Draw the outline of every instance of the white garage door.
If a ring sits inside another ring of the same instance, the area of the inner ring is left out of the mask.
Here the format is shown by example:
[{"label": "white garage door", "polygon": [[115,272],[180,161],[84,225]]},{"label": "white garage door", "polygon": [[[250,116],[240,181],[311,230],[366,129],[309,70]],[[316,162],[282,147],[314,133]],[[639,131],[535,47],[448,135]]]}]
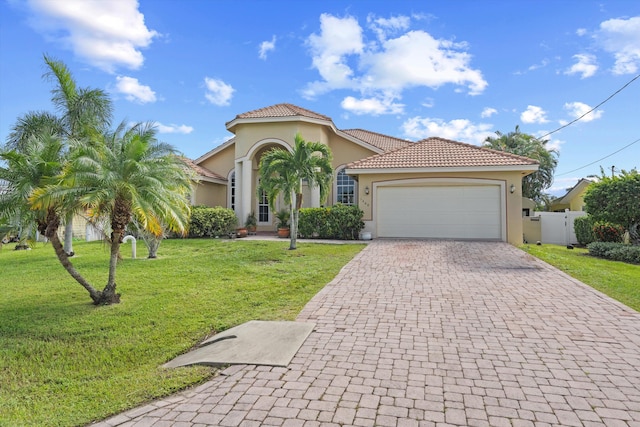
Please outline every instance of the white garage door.
[{"label": "white garage door", "polygon": [[397,187],[378,187],[377,192],[377,232],[379,237],[437,238],[456,239],[493,239],[502,240],[502,214],[500,185],[464,185],[457,186],[445,185],[443,186]]}]

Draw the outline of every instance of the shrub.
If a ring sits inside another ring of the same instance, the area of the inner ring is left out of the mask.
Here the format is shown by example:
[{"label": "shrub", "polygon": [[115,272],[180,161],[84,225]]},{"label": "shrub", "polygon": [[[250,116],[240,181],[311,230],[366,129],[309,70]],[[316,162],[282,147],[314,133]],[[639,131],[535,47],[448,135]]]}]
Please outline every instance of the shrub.
[{"label": "shrub", "polygon": [[621,242],[624,234],[624,228],[619,225],[606,222],[596,222],[593,227],[593,232],[597,240],[601,242]]},{"label": "shrub", "polygon": [[213,208],[205,206],[192,206],[189,228],[189,237],[218,237],[228,235],[234,232],[237,225],[237,219],[234,210],[220,207]]},{"label": "shrub", "polygon": [[306,208],[300,209],[298,232],[301,237],[312,238],[350,240],[358,240],[360,231],[364,228],[364,223],[362,219],[364,212],[358,207],[339,204],[331,207],[319,208]]},{"label": "shrub", "polygon": [[585,246],[590,243],[596,240],[596,237],[593,230],[594,223],[592,218],[589,215],[581,217],[575,218],[574,223],[574,228],[577,240],[579,244]]},{"label": "shrub", "polygon": [[640,264],[640,246],[636,246],[613,242],[592,242],[587,247],[589,251],[589,254],[600,258],[631,263]]}]

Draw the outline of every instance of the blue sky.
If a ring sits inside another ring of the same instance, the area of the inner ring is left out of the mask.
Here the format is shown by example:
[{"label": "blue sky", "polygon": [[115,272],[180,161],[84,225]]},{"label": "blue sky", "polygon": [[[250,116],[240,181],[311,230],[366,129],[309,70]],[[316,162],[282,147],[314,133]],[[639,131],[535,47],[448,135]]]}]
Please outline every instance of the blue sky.
[{"label": "blue sky", "polygon": [[[155,121],[159,127],[159,138],[194,159],[231,137],[224,125],[238,114],[286,101],[331,117],[339,129],[361,128],[415,141],[434,135],[478,145],[495,131],[510,132],[518,125],[521,131],[541,137],[592,109],[640,74],[640,1],[570,1],[317,1],[93,0],[0,0],[0,136],[5,139],[17,117],[29,111],[52,110],[49,82],[43,80],[45,53],[66,63],[80,86],[106,89],[114,101],[116,121]],[[560,195],[580,178],[599,173],[600,167],[630,170],[640,164],[640,77],[585,118],[545,138],[561,154],[551,194]]]}]

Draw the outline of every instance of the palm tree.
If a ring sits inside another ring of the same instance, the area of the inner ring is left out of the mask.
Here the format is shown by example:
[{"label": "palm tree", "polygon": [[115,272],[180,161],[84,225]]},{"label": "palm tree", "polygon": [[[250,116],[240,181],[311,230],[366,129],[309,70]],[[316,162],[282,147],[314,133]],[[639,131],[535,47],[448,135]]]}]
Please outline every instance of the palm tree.
[{"label": "palm tree", "polygon": [[484,147],[506,152],[530,158],[539,162],[539,167],[538,171],[523,178],[522,187],[523,197],[531,198],[538,203],[544,203],[544,191],[552,185],[554,172],[558,162],[558,152],[554,149],[548,149],[546,146],[549,140],[540,140],[531,135],[520,132],[519,126],[516,126],[515,131],[505,135],[498,131],[496,133],[497,137],[489,137],[485,140]]},{"label": "palm tree", "polygon": [[295,137],[295,145],[292,152],[279,148],[274,148],[268,151],[262,156],[259,167],[261,179],[259,189],[266,192],[271,208],[274,209],[276,199],[281,192],[284,196],[284,200],[290,207],[290,250],[296,249],[299,210],[302,204],[302,184],[305,179],[310,187],[319,186],[321,201],[327,198],[333,173],[331,162],[332,157],[330,149],[325,145],[318,142],[306,142],[298,132]]},{"label": "palm tree", "polygon": [[45,206],[37,202],[37,194],[50,187],[55,187],[59,185],[60,175],[64,167],[65,155],[63,142],[58,136],[46,135],[34,136],[21,141],[20,150],[8,150],[0,152],[0,159],[4,161],[7,166],[0,166],[0,179],[5,180],[7,184],[7,190],[0,195],[0,218],[10,221],[15,218],[19,224],[35,224],[39,232],[49,239],[60,262],[70,275],[88,291],[91,297],[95,302],[99,297],[99,292],[90,285],[75,269],[71,263],[57,235],[61,220],[61,215],[69,210],[69,203],[74,203],[73,199],[64,196],[64,192]]},{"label": "palm tree", "polygon": [[150,124],[139,123],[129,127],[123,122],[114,132],[105,133],[103,143],[99,145],[84,142],[75,150],[72,162],[73,166],[68,173],[68,177],[77,183],[76,191],[82,204],[93,218],[108,218],[111,226],[110,242],[111,246],[108,282],[101,294],[100,304],[118,303],[120,295],[116,293],[116,271],[120,247],[128,225],[133,217],[141,229],[160,237],[166,228],[181,233],[186,232],[190,210],[188,195],[191,189],[190,177],[185,165],[175,153],[171,146],[157,141],[155,128]]}]

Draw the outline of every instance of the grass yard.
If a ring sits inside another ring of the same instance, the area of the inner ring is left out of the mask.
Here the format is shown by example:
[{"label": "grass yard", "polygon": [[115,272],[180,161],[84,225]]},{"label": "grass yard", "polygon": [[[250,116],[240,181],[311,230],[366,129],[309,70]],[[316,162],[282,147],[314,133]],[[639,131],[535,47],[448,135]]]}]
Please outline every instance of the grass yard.
[{"label": "grass yard", "polygon": [[[0,252],[1,297],[0,304],[0,426],[74,426],[89,423],[206,380],[216,373],[213,368],[191,367],[168,370],[160,368],[162,364],[184,352],[209,335],[250,320],[293,320],[305,304],[361,249],[363,245],[300,244],[297,251],[288,251],[289,240],[277,241],[209,240],[167,240],[162,243],[156,260],[147,260],[145,244],[138,242],[138,259],[132,261],[130,244],[123,245],[117,276],[118,291],[123,294],[121,305],[93,307],[87,292],[69,276],[57,260],[51,247],[39,245],[32,251],[13,251],[11,246],[5,246]],[[75,242],[73,264],[95,287],[102,289],[107,280],[109,255],[107,246],[101,243]]]},{"label": "grass yard", "polygon": [[563,246],[545,244],[540,246],[534,245],[523,245],[521,248],[532,255],[554,266],[575,278],[638,311],[640,311],[640,266],[621,262],[606,260],[590,256],[586,249],[577,248],[570,250]]}]

